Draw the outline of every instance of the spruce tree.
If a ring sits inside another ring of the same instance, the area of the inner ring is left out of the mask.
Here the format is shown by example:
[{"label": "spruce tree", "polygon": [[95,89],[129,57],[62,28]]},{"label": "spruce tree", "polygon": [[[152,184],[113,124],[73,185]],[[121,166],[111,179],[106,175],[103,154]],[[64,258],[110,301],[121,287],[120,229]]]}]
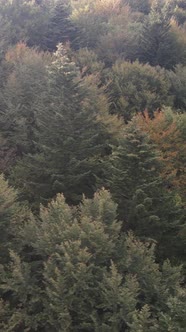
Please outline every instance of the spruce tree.
[{"label": "spruce tree", "polygon": [[7,151],[14,149],[17,157],[21,157],[24,153],[33,152],[35,151],[35,143],[37,140],[36,130],[37,132],[37,115],[43,95],[45,95],[47,82],[46,79],[46,65],[50,58],[49,54],[40,53],[35,49],[29,49],[24,43],[20,43],[9,50],[6,54],[6,63],[5,61],[7,76],[1,89],[0,110],[0,120],[2,137],[6,140],[7,147]]},{"label": "spruce tree", "polygon": [[1,288],[10,292],[6,302],[2,301],[1,311],[3,331],[50,331],[54,332],[63,331],[83,331],[87,332],[100,331],[121,332],[152,331],[157,332],[172,329],[179,332],[184,331],[185,323],[185,292],[180,285],[180,267],[171,267],[169,261],[165,262],[161,270],[155,261],[154,248],[149,243],[143,244],[131,234],[120,237],[121,223],[116,220],[116,205],[107,191],[103,190],[96,193],[93,200],[84,199],[78,209],[71,208],[66,204],[63,196],[59,195],[47,208],[41,207],[40,216],[38,220],[32,216],[25,224],[20,231],[19,238],[22,248],[19,253],[11,252],[12,261],[7,277],[1,269]]},{"label": "spruce tree", "polygon": [[[123,230],[132,229],[141,239],[150,238],[158,241],[159,258],[166,258],[179,259],[179,251],[184,249],[184,244],[180,236],[181,227],[183,220],[183,211],[181,206],[177,202],[174,194],[167,190],[166,185],[161,177],[161,164],[155,147],[147,136],[138,126],[135,118],[131,123],[127,125],[124,136],[119,145],[112,156],[112,167],[109,171],[110,177],[109,182],[111,191],[115,200],[118,204],[118,210],[120,218],[125,221]],[[177,240],[179,236],[179,243]]]},{"label": "spruce tree", "polygon": [[129,4],[133,11],[140,12],[145,13],[143,14],[148,14],[150,10],[150,1],[148,0],[142,1],[144,0],[128,0],[127,4],[128,3]]},{"label": "spruce tree", "polygon": [[173,37],[170,32],[170,16],[165,4],[158,3],[158,1],[154,1],[153,5],[149,14],[145,20],[142,31],[139,52],[139,59],[141,62],[148,63],[153,66],[159,65],[166,68],[170,69],[177,63],[176,60],[177,57],[175,47],[175,42]]},{"label": "spruce tree", "polygon": [[10,259],[9,254],[9,250],[16,247],[17,240],[16,235],[17,237],[19,227],[22,225],[24,218],[26,221],[28,211],[27,211],[26,207],[20,206],[18,202],[17,195],[16,191],[11,187],[9,185],[7,181],[5,180],[3,175],[1,173],[0,178],[0,264],[7,264]]},{"label": "spruce tree", "polygon": [[57,49],[57,44],[70,42],[72,46],[77,46],[77,29],[71,21],[70,18],[70,14],[71,10],[70,6],[70,2],[65,0],[66,1],[56,1],[52,5],[50,9],[50,14],[49,19],[48,26],[46,30],[44,38],[47,50],[53,51]]},{"label": "spruce tree", "polygon": [[108,115],[108,106],[106,98],[94,83],[94,77],[86,77],[82,79],[79,71],[75,64],[70,59],[64,47],[60,45],[56,54],[53,62],[48,68],[48,94],[42,103],[44,106],[39,108],[38,117],[38,126],[39,138],[37,146],[39,153],[27,155],[17,166],[12,173],[13,182],[19,187],[28,200],[37,202],[43,199],[47,199],[52,198],[57,192],[63,192],[69,203],[76,203],[80,201],[83,193],[89,196],[95,191],[97,179],[103,177],[103,168],[100,159],[109,154],[110,150],[109,143],[111,140],[113,129],[117,127],[117,119]]}]

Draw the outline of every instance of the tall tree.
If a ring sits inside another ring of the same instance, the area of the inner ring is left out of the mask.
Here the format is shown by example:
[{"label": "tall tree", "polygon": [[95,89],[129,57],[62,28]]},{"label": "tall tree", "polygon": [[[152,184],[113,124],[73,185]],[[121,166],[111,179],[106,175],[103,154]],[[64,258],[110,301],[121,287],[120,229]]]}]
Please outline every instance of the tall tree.
[{"label": "tall tree", "polygon": [[[46,92],[47,86],[46,64],[49,63],[51,57],[48,54],[40,53],[35,49],[30,49],[23,43],[19,43],[7,52],[5,61],[7,77],[1,90],[0,109],[0,113],[1,133],[2,137],[5,141],[4,148],[2,145],[2,150],[5,151],[2,155],[6,160],[6,156],[12,151],[16,157],[21,157],[24,153],[33,152],[35,151],[35,143],[37,140],[36,134],[37,124],[37,115],[38,111],[41,107],[40,104]],[[14,164],[16,160],[10,159],[10,164]],[[7,172],[10,165],[7,165]]]},{"label": "tall tree", "polygon": [[159,65],[168,69],[173,67],[177,62],[177,56],[175,48],[175,41],[170,31],[171,26],[170,23],[170,16],[165,4],[164,6],[157,1],[154,1],[153,5],[149,14],[145,20],[143,27],[143,30],[141,35],[141,39],[139,53],[139,60],[145,63],[149,63],[150,65],[155,66]]},{"label": "tall tree", "polygon": [[88,195],[92,195],[96,187],[97,177],[101,178],[103,175],[102,165],[99,159],[110,153],[109,141],[112,135],[111,132],[116,131],[121,124],[116,117],[109,116],[107,101],[101,90],[99,90],[94,82],[94,77],[84,77],[82,80],[79,70],[67,55],[68,51],[60,44],[54,58],[54,62],[48,67],[48,93],[38,114],[39,130],[38,154],[31,154],[25,157],[16,168],[13,175],[15,182],[27,196],[30,200],[39,201],[42,197],[46,199],[51,198],[58,192],[63,192],[68,201],[72,203],[78,202],[81,198],[82,193]]},{"label": "tall tree", "polygon": [[115,152],[112,156],[112,167],[109,171],[110,177],[110,189],[118,205],[118,209],[120,218],[125,221],[123,229],[132,229],[141,239],[148,238],[155,239],[158,243],[158,254],[160,259],[169,257],[173,259],[179,259],[182,250],[184,250],[184,243],[181,239],[180,231],[182,230],[183,212],[181,204],[177,203],[174,194],[168,191],[160,175],[162,167],[155,148],[149,138],[136,124],[136,119],[127,125],[124,136]]},{"label": "tall tree", "polygon": [[49,15],[48,25],[45,32],[44,38],[46,46],[46,49],[52,51],[56,50],[57,46],[57,44],[70,42],[72,47],[74,46],[74,47],[78,45],[77,34],[77,29],[70,19],[71,8],[70,7],[70,1],[65,0],[65,1],[56,0],[52,5],[49,10],[50,16]]},{"label": "tall tree", "polygon": [[9,254],[9,250],[15,248],[14,246],[17,241],[16,237],[18,233],[18,230],[22,223],[27,214],[26,207],[25,209],[19,205],[17,198],[17,193],[13,188],[9,186],[7,181],[5,180],[3,175],[1,173],[0,178],[0,264],[6,264],[9,262],[10,258]]}]

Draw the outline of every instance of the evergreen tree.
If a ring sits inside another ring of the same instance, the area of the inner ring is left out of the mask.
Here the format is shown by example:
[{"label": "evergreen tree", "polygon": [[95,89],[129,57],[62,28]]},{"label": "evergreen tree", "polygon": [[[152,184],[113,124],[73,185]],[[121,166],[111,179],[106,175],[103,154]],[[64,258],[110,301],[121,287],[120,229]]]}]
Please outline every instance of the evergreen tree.
[{"label": "evergreen tree", "polygon": [[10,261],[9,254],[9,250],[14,248],[17,241],[16,237],[18,230],[27,214],[26,210],[18,204],[17,199],[17,194],[15,190],[9,186],[3,175],[1,173],[0,178],[0,264],[6,264]]},{"label": "evergreen tree", "polygon": [[107,100],[94,83],[94,77],[86,77],[82,79],[79,71],[75,64],[69,58],[64,48],[60,45],[55,55],[54,61],[48,68],[48,95],[44,100],[43,105],[38,112],[39,132],[38,154],[31,154],[25,157],[14,170],[12,178],[29,200],[37,202],[42,198],[47,199],[52,198],[57,192],[63,192],[69,203],[78,203],[83,193],[91,197],[96,187],[97,177],[101,178],[103,175],[102,165],[99,159],[110,153],[109,141],[111,138],[110,130],[111,124],[115,129],[117,125],[117,119],[113,117],[109,116]]},{"label": "evergreen tree", "polygon": [[[161,165],[155,147],[146,135],[142,131],[133,120],[126,128],[124,136],[115,152],[112,156],[112,167],[109,171],[110,177],[110,188],[114,198],[118,205],[119,217],[127,223],[123,225],[123,230],[132,229],[141,239],[148,238],[154,239],[158,242],[159,258],[167,257],[179,259],[180,250],[183,250],[184,244],[179,234],[183,220],[183,212],[181,206],[176,201],[174,193],[168,191],[160,175],[161,169]],[[178,236],[180,240],[177,242]]]},{"label": "evergreen tree", "polygon": [[[3,331],[50,331],[54,332],[61,331],[113,331],[117,332],[150,331],[158,332],[167,330],[184,331],[185,325],[185,291],[180,286],[180,269],[171,267],[169,262],[165,262],[161,270],[155,262],[154,247],[147,243],[143,244],[130,234],[122,238],[119,236],[121,225],[116,219],[116,206],[111,199],[110,194],[104,190],[96,193],[93,200],[84,199],[78,210],[70,207],[64,202],[64,198],[61,194],[46,208],[41,208],[39,221],[32,217],[24,226],[19,235],[23,250],[19,255],[11,252],[12,262],[7,277],[1,270],[1,287],[12,295],[1,306]],[[25,251],[26,246],[31,249]]]},{"label": "evergreen tree", "polygon": [[70,14],[71,10],[69,1],[62,1],[58,0],[60,1],[55,1],[52,5],[50,9],[50,15],[47,29],[46,30],[44,38],[45,40],[46,48],[51,51],[52,51],[56,50],[57,44],[70,42],[72,46],[77,46],[77,29],[73,24],[70,19]]},{"label": "evergreen tree", "polygon": [[142,1],[144,0],[128,0],[127,2],[130,6],[132,9],[133,10],[137,12],[140,11],[138,12],[143,12],[144,14],[148,14],[150,10],[150,1],[148,0]]},{"label": "evergreen tree", "polygon": [[[5,63],[6,71],[6,78],[0,93],[0,119],[2,143],[0,151],[1,151],[1,159],[0,161],[2,165],[1,170],[7,174],[9,174],[11,168],[20,157],[29,152],[32,153],[37,150],[36,143],[38,139],[38,133],[37,129],[38,123],[38,114],[43,99],[47,89],[47,76],[46,65],[50,60],[50,54],[39,53],[36,49],[29,49],[24,43],[20,43],[15,47],[10,49],[6,54],[6,59]],[[3,161],[7,161],[4,166],[3,165]]]},{"label": "evergreen tree", "polygon": [[173,37],[170,32],[170,17],[169,12],[166,7],[154,0],[154,3],[149,14],[146,19],[143,26],[143,30],[141,36],[140,46],[139,53],[139,59],[141,62],[148,63],[153,66],[159,65],[168,69],[173,67],[177,62],[177,52],[175,48],[175,42]]},{"label": "evergreen tree", "polygon": [[186,21],[186,5],[184,0],[175,0],[174,3],[174,9],[173,14],[175,18],[179,25],[181,25],[185,23]]}]

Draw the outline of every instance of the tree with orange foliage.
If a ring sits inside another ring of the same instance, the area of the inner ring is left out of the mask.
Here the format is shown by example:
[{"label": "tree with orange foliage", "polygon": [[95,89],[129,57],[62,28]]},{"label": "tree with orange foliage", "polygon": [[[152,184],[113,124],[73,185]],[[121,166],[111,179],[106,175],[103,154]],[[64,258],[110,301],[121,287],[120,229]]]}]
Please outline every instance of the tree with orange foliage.
[{"label": "tree with orange foliage", "polygon": [[170,109],[166,109],[162,111],[155,111],[153,120],[150,117],[148,111],[144,111],[143,116],[141,114],[137,115],[137,123],[140,128],[149,135],[152,141],[156,146],[160,153],[159,157],[163,163],[161,175],[164,180],[166,185],[169,190],[175,190],[180,198],[184,205],[186,196],[186,175],[185,171],[186,157],[186,146],[185,142],[186,134],[186,114],[174,114]]}]

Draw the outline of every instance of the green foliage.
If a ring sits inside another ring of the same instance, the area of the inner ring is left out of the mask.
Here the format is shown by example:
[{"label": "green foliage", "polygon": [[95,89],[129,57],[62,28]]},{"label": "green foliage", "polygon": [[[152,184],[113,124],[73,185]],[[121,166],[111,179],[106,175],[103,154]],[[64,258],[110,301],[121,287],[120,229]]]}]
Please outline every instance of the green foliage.
[{"label": "green foliage", "polygon": [[41,97],[45,95],[47,83],[46,78],[46,65],[49,61],[50,57],[48,54],[40,53],[34,49],[29,49],[24,43],[20,43],[15,47],[9,50],[6,55],[6,67],[7,77],[1,90],[0,109],[0,121],[2,129],[1,131],[2,137],[5,141],[6,150],[4,156],[5,159],[11,152],[15,155],[14,159],[10,158],[10,165],[7,165],[7,170],[3,171],[8,172],[8,167],[13,165],[17,157],[19,157],[26,153],[35,151],[35,143],[37,139],[36,131],[38,123],[37,116],[38,111],[41,107],[40,103],[42,102]]},{"label": "green foliage", "polygon": [[[184,243],[181,239],[179,233],[181,229],[183,214],[181,207],[176,201],[173,193],[167,191],[165,184],[160,176],[161,166],[156,150],[149,138],[138,127],[134,120],[127,125],[123,139],[121,139],[120,144],[112,156],[112,168],[108,168],[110,176],[109,182],[111,191],[115,200],[118,204],[120,218],[125,221],[123,229],[132,229],[141,239],[150,238],[158,241],[159,257],[171,258],[175,258],[179,260],[181,250],[184,250]],[[179,243],[177,240],[179,235]]]},{"label": "green foliage", "polygon": [[72,5],[72,9],[71,20],[73,24],[77,26],[79,32],[78,36],[79,38],[79,42],[81,47],[95,47],[99,38],[99,35],[103,33],[105,30],[105,22],[104,24],[105,17],[104,13],[100,12],[99,11],[99,2],[90,0],[88,1],[83,0],[79,1],[71,1]]},{"label": "green foliage", "polygon": [[175,6],[173,14],[175,18],[179,25],[184,24],[186,21],[186,5],[184,0],[176,0],[175,2]]},{"label": "green foliage", "polygon": [[[168,332],[185,332],[186,295],[181,277],[181,267],[172,267],[167,257],[174,263],[185,263],[186,230],[184,217],[185,189],[185,146],[186,72],[186,44],[185,1],[177,0],[0,0],[0,169],[9,179],[9,183],[16,186],[16,192],[0,175],[0,331],[5,332]],[[29,201],[34,216],[20,201]],[[167,110],[162,105],[172,105],[174,112]],[[103,186],[110,189],[114,203],[109,192],[103,189],[96,191]]]},{"label": "green foliage", "polygon": [[[107,101],[102,92],[103,91],[98,89],[93,76],[81,78],[80,73],[74,62],[70,60],[65,49],[60,45],[55,55],[54,60],[48,67],[48,89],[45,93],[44,100],[40,100],[37,118],[39,135],[38,144],[37,143],[39,153],[26,156],[13,171],[12,179],[30,201],[39,202],[41,198],[47,199],[52,197],[59,192],[63,192],[69,203],[76,203],[80,201],[83,192],[90,197],[96,189],[97,177],[101,178],[103,174],[102,165],[99,159],[110,153],[110,149],[108,145],[112,135],[109,132],[108,124],[104,123],[104,118],[108,123],[108,116],[113,128],[115,125],[113,122],[114,118],[108,115],[108,106]],[[42,94],[37,97],[42,98]]]},{"label": "green foliage", "polygon": [[150,14],[146,18],[144,23],[142,32],[141,37],[139,53],[139,60],[145,63],[149,63],[150,65],[155,66],[159,65],[168,69],[172,68],[178,61],[177,46],[177,42],[171,32],[170,17],[169,12],[166,6],[162,6],[155,1],[154,7],[152,6]]},{"label": "green foliage", "polygon": [[77,44],[77,30],[73,24],[70,19],[70,16],[71,10],[69,1],[64,1],[56,0],[53,5],[49,7],[49,15],[48,24],[44,33],[45,46],[47,50],[54,51],[56,48],[58,43],[64,43],[71,42],[72,46],[78,45]]},{"label": "green foliage", "polygon": [[11,232],[13,236],[13,229],[11,231],[11,226],[13,228],[13,224],[11,219],[13,219],[13,213],[14,215],[16,208],[15,210],[16,205],[15,203],[16,199],[16,195],[12,188],[9,188],[7,183],[4,179],[2,175],[0,177],[0,237],[1,235],[0,244],[0,263],[4,262],[4,258],[7,261],[8,249],[10,245],[11,234]]},{"label": "green foliage", "polygon": [[[130,234],[121,239],[119,235],[121,225],[116,219],[116,207],[107,191],[103,190],[95,194],[93,200],[84,199],[79,209],[70,208],[65,202],[64,198],[61,194],[46,208],[41,207],[40,217],[38,221],[33,217],[25,224],[19,236],[23,249],[21,256],[11,252],[12,262],[10,266],[8,276],[1,272],[4,294],[5,299],[7,290],[11,291],[11,295],[2,306],[1,312],[7,308],[7,316],[3,316],[3,331],[16,331],[20,330],[35,331],[87,331],[123,331],[130,332],[139,327],[143,331],[163,331],[164,327],[173,328],[177,331],[184,331],[185,317],[184,313],[185,299],[185,291],[180,286],[180,269],[171,267],[166,261],[161,272],[155,261],[153,246],[141,243]],[[31,249],[25,251],[26,247]]]},{"label": "green foliage", "polygon": [[48,14],[44,7],[42,8],[35,3],[35,1],[13,0],[14,1],[8,0],[6,1],[2,0],[0,1],[1,15],[1,23],[2,27],[1,32],[1,45],[2,43],[1,51],[3,54],[7,51],[8,47],[12,46],[16,44],[21,41],[25,41],[31,46],[37,46],[42,45],[42,41],[44,33],[48,23]]},{"label": "green foliage", "polygon": [[132,118],[137,112],[143,112],[146,108],[152,114],[157,108],[161,108],[163,104],[168,104],[172,101],[168,97],[169,82],[166,78],[164,70],[163,70],[158,67],[154,68],[147,64],[143,65],[137,61],[133,63],[118,61],[113,66],[111,71],[108,76],[110,80],[110,84],[108,86],[108,91],[109,97],[111,101],[111,112],[113,112],[123,116],[126,122]]},{"label": "green foliage", "polygon": [[129,1],[125,1],[129,4],[132,9],[133,10],[139,12],[137,11],[142,12],[145,14],[148,14],[150,10],[150,1],[148,0],[127,0]]},{"label": "green foliage", "polygon": [[9,187],[8,182],[4,179],[3,175],[0,175],[0,264],[6,264],[9,260],[9,249],[14,248],[17,241],[16,237],[18,230],[27,214],[26,209],[22,208],[17,201],[17,194],[13,188]]},{"label": "green foliage", "polygon": [[136,17],[131,11],[129,6],[125,4],[125,5],[117,9],[116,14],[112,10],[113,13],[109,20],[107,24],[107,32],[106,30],[102,36],[101,34],[97,44],[96,51],[98,54],[100,59],[109,67],[119,59],[123,59],[133,61],[137,58],[139,44],[139,40],[140,32],[142,28],[142,19],[141,15]]},{"label": "green foliage", "polygon": [[174,97],[174,108],[178,111],[185,112],[186,110],[186,66],[178,65],[177,64],[174,71],[169,71],[167,74],[170,81],[171,86],[170,87],[170,95],[171,93]]},{"label": "green foliage", "polygon": [[98,60],[98,56],[97,55],[94,51],[90,50],[87,49],[89,48],[82,48],[74,54],[75,60],[81,72],[82,76],[86,75],[90,75],[93,74],[98,76],[99,75],[102,73],[104,67],[104,63]]}]

